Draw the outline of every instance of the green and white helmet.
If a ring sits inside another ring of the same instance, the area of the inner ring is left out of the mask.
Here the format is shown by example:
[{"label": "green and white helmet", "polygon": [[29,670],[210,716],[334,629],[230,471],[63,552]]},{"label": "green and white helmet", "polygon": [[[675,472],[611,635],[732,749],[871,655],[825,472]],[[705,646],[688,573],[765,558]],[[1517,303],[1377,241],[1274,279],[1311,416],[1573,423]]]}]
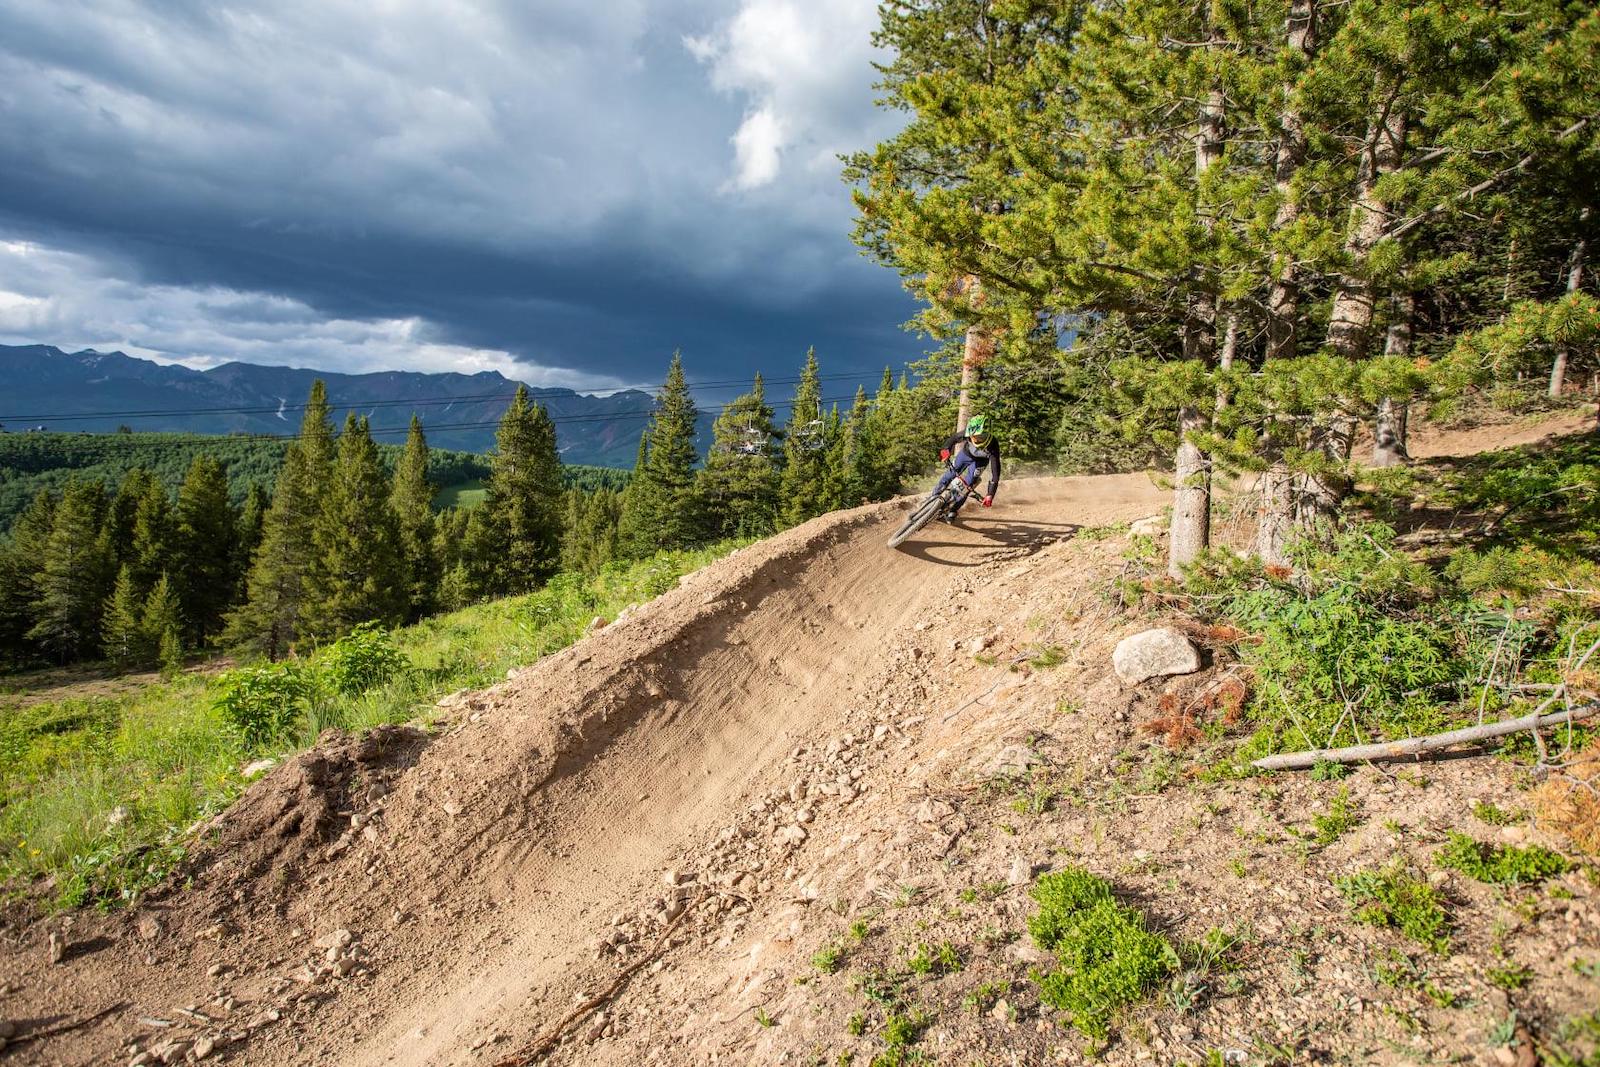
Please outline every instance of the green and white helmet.
[{"label": "green and white helmet", "polygon": [[966,424],[965,431],[967,437],[980,446],[987,443],[988,437],[985,417],[981,415],[974,415],[969,418]]}]

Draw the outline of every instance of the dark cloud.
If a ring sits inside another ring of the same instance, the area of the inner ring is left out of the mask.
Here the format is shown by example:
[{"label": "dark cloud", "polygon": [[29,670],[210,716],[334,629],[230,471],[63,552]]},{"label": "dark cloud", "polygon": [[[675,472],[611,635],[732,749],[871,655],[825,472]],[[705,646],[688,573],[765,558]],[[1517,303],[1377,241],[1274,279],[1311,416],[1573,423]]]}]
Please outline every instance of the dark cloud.
[{"label": "dark cloud", "polygon": [[869,372],[921,349],[898,325],[913,310],[890,274],[861,260],[847,239],[850,208],[833,154],[881,137],[893,120],[872,110],[868,0],[719,0],[645,4],[643,0],[384,4],[317,0],[261,5],[10,0],[0,8],[0,150],[10,162],[0,183],[0,339],[111,345],[200,364],[230,358],[365,370],[384,365],[461,370],[503,365],[552,381],[602,386],[655,380],[675,346],[701,379],[792,370],[811,343],[833,369]]}]

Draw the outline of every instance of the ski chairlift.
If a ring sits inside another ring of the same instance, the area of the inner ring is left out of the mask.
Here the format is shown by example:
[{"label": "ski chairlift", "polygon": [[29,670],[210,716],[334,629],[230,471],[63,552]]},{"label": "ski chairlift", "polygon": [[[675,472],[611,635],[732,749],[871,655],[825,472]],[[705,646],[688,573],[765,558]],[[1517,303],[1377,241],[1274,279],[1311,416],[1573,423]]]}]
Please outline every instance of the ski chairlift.
[{"label": "ski chairlift", "polygon": [[769,439],[767,434],[758,429],[751,423],[747,423],[740,439],[735,446],[737,453],[742,456],[753,457],[760,456],[766,451]]},{"label": "ski chairlift", "polygon": [[823,421],[819,418],[810,421],[797,428],[794,435],[794,439],[799,447],[808,451],[818,451],[824,448],[825,443],[823,430],[824,426]]}]

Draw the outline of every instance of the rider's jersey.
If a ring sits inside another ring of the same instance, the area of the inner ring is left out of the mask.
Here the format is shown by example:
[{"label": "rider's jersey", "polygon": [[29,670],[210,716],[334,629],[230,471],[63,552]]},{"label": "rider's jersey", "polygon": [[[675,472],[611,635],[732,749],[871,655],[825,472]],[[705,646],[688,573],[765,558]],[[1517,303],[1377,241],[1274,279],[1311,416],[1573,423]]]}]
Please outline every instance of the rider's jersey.
[{"label": "rider's jersey", "polygon": [[1001,453],[997,438],[991,436],[984,446],[977,446],[964,433],[957,433],[949,438],[943,447],[951,452],[950,463],[957,468],[968,458],[977,469],[988,471],[988,485],[985,496],[994,496],[1000,480],[1001,468]]}]

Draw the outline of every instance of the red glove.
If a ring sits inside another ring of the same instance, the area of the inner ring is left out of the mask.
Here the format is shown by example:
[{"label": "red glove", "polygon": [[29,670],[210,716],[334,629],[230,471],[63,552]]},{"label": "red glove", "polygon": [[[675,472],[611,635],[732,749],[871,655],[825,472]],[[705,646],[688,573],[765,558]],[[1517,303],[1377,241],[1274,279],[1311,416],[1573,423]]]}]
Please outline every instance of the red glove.
[{"label": "red glove", "polygon": [[942,449],[940,452],[940,457],[941,461],[947,461],[949,458],[951,453],[949,449]]},{"label": "red glove", "polygon": [[982,506],[986,508],[991,507],[993,503],[993,495],[986,495],[982,501]]}]

